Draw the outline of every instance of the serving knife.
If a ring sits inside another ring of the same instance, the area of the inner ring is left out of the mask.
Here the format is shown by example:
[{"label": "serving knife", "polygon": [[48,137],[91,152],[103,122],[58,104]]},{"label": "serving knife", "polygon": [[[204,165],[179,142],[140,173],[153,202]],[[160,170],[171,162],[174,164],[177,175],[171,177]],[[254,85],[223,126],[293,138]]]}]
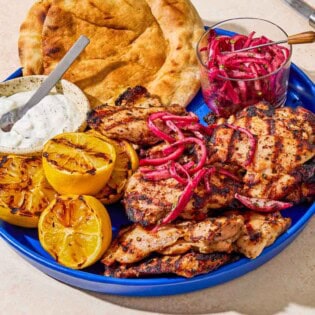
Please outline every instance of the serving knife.
[{"label": "serving knife", "polygon": [[12,128],[16,121],[23,117],[27,111],[33,107],[46,96],[61,78],[64,74],[91,41],[85,36],[81,35],[79,39],[77,40],[66,54],[57,65],[55,69],[50,73],[33,95],[22,107],[15,108],[4,114],[0,118],[0,129],[5,132],[9,132]]},{"label": "serving knife", "polygon": [[287,3],[301,14],[309,19],[309,24],[313,27],[315,28],[315,8],[313,8],[302,0],[285,0]]}]

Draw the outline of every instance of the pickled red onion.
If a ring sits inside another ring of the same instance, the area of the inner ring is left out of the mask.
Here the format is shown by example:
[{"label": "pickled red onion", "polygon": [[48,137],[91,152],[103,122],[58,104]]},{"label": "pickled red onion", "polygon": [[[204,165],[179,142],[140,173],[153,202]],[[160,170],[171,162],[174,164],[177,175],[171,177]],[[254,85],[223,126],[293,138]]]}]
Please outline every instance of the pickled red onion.
[{"label": "pickled red onion", "polygon": [[260,212],[270,212],[279,211],[290,207],[293,206],[293,203],[274,200],[263,199],[259,198],[252,198],[244,196],[239,194],[235,194],[235,198],[240,201],[243,205],[252,210]]},{"label": "pickled red onion", "polygon": [[[188,183],[184,189],[183,192],[179,198],[177,205],[171,211],[162,221],[161,224],[162,225],[172,222],[173,220],[177,218],[184,209],[190,200],[195,189],[204,175],[206,171],[205,169],[200,169],[195,175]],[[161,226],[156,226],[153,230],[153,232],[157,231],[160,227]]]},{"label": "pickled red onion", "polygon": [[[284,66],[290,56],[290,52],[288,48],[278,45],[272,45],[259,48],[254,48],[255,46],[272,41],[264,36],[254,37],[255,32],[251,32],[248,36],[238,34],[230,37],[218,35],[214,29],[209,32],[207,45],[199,49],[202,54],[208,71],[202,76],[202,80],[208,82],[203,89],[203,94],[205,98],[207,105],[213,110],[216,115],[227,116],[244,107],[255,104],[262,100],[272,103],[278,104],[283,96],[283,92],[276,87],[283,82],[288,75],[287,69],[283,69],[277,73],[268,77],[267,75],[272,73]],[[244,52],[238,52],[239,49],[253,47],[251,50]]]}]

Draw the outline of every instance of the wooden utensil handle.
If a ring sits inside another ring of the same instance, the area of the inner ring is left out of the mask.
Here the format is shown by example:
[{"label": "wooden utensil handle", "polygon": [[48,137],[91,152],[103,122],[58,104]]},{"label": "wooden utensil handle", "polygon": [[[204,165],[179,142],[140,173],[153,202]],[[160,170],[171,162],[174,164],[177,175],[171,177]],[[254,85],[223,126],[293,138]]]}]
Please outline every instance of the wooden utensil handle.
[{"label": "wooden utensil handle", "polygon": [[308,32],[298,33],[300,34],[290,35],[288,38],[288,44],[296,44],[311,43],[315,42],[315,32],[313,31],[306,31]]}]

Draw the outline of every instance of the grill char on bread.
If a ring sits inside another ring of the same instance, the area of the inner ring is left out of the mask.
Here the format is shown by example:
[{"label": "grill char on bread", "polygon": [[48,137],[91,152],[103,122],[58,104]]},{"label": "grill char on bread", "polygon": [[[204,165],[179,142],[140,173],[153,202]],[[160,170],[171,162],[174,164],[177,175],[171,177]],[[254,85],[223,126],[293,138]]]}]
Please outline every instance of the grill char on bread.
[{"label": "grill char on bread", "polygon": [[90,40],[90,44],[65,74],[64,78],[76,84],[85,92],[93,108],[101,104],[114,101],[115,97],[129,86],[140,84],[146,87],[151,93],[158,94],[164,104],[168,106],[174,103],[180,104],[185,108],[198,91],[200,87],[199,72],[195,49],[196,44],[205,30],[201,18],[189,0],[178,0],[174,1],[162,0],[80,0],[80,6],[77,0],[37,0],[33,5],[22,24],[19,39],[19,53],[24,76],[34,74],[49,74],[55,67],[81,34],[85,34]]}]

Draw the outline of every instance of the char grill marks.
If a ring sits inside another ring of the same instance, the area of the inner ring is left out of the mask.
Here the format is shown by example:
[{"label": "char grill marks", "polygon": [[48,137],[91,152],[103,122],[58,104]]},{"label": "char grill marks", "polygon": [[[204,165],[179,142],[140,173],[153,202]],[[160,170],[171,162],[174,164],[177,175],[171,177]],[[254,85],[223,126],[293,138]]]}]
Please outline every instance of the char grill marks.
[{"label": "char grill marks", "polygon": [[[211,117],[212,123],[217,125],[207,144],[208,156],[205,167],[210,168],[215,166],[216,172],[209,177],[210,194],[207,190],[203,180],[199,183],[188,203],[180,214],[180,218],[187,219],[202,220],[213,209],[240,206],[234,199],[236,193],[251,198],[284,201],[300,202],[314,198],[314,152],[314,115],[306,110],[299,108],[295,109],[285,108],[274,109],[264,104],[260,104],[248,108],[226,120],[221,118],[216,121]],[[182,193],[184,186],[172,178],[156,180],[147,179],[142,171],[137,171],[130,179],[126,187],[123,201],[128,216],[131,221],[140,223],[145,226],[158,223],[169,214],[176,205]],[[228,127],[232,125],[246,129],[255,137],[257,144],[252,162],[248,164],[248,155],[252,148],[248,134]],[[182,165],[191,161],[196,162],[196,148],[190,151],[188,146],[180,159]],[[144,157],[158,156],[157,152],[162,152],[160,144],[145,151]],[[224,175],[220,170],[226,171],[235,176],[233,177]]]},{"label": "char grill marks", "polygon": [[185,109],[178,105],[173,105],[169,107],[164,107],[155,96],[151,96],[143,87],[135,87],[122,94],[116,101],[117,106],[112,106],[107,104],[97,107],[89,114],[87,122],[89,126],[107,137],[115,139],[123,139],[135,144],[147,146],[155,144],[161,141],[153,134],[152,134],[147,126],[147,120],[150,115],[157,112],[166,111],[178,115],[182,115],[186,113]]},{"label": "char grill marks", "polygon": [[[241,233],[239,237],[234,244],[234,249],[236,252],[244,254],[247,257],[253,259],[257,257],[262,253],[263,249],[273,244],[275,240],[289,228],[291,224],[291,218],[284,218],[279,212],[275,212],[266,214],[262,214],[248,211],[245,212],[241,212],[244,218],[244,225]],[[235,212],[230,212],[234,215],[235,215]]]},{"label": "char grill marks", "polygon": [[237,253],[241,253],[250,258],[256,258],[264,248],[272,244],[278,236],[288,229],[292,220],[288,218],[283,218],[279,212],[264,215],[247,211],[243,212],[231,211],[220,217],[206,219],[200,222],[186,221],[175,224],[167,224],[155,233],[137,224],[127,227],[121,231],[103,257],[102,262],[105,266],[105,275],[117,277],[137,277],[145,275],[154,275],[166,273],[174,273],[185,277],[189,277],[208,272],[234,259]]},{"label": "char grill marks", "polygon": [[104,256],[102,262],[109,266],[116,262],[127,264],[137,262],[155,252],[167,254],[182,254],[194,248],[201,253],[207,253],[215,251],[219,251],[221,245],[221,251],[232,252],[232,244],[239,236],[244,223],[243,217],[239,215],[232,215],[228,218],[224,217],[206,219],[200,222],[188,221],[176,224],[169,224],[162,227],[156,232],[150,230],[143,227],[139,224],[135,224],[120,231],[118,236]]},{"label": "char grill marks", "polygon": [[[167,215],[177,203],[184,187],[172,178],[156,181],[146,180],[140,170],[131,176],[127,184],[123,201],[129,219],[134,222],[138,222],[145,226],[155,224]],[[218,209],[229,205],[232,201],[236,192],[241,188],[239,183],[224,175],[215,173],[210,178],[211,193],[207,192],[203,182],[196,188],[190,200],[181,214],[180,217],[185,219],[200,220],[206,217],[210,209]]]},{"label": "char grill marks", "polygon": [[121,278],[132,278],[144,276],[149,276],[163,274],[174,274],[188,278],[194,277],[194,276],[207,273],[215,270],[227,263],[232,262],[238,259],[237,255],[222,253],[201,254],[192,252],[183,255],[165,256],[152,258],[148,260],[131,266],[127,265],[111,266],[105,266],[105,275]]},{"label": "char grill marks", "polygon": [[[177,214],[180,221],[151,230],[155,225],[160,223],[176,208],[185,188],[185,182],[178,179],[166,165],[172,166],[173,161],[164,164],[168,150],[162,150],[169,143],[159,144],[160,140],[151,133],[147,125],[148,117],[153,113],[168,111],[176,115],[185,115],[185,111],[179,106],[164,108],[157,100],[142,89],[136,90],[131,89],[117,100],[118,107],[104,105],[91,113],[88,120],[90,126],[109,137],[123,139],[145,147],[155,145],[149,149],[141,148],[142,167],[132,175],[126,186],[123,202],[129,219],[136,223],[122,230],[104,255],[102,262],[105,266],[105,275],[119,277],[135,277],[171,273],[187,277],[208,272],[234,259],[235,255],[242,254],[252,259],[260,255],[264,248],[270,245],[291,225],[290,218],[283,218],[279,212],[263,213],[231,211],[225,213],[220,217],[206,218],[210,213],[215,215],[215,210],[227,207],[233,208],[241,205],[234,196],[243,196],[249,200],[288,201],[300,202],[301,200],[314,198],[315,147],[314,142],[315,121],[313,113],[301,108],[294,109],[286,108],[275,109],[265,104],[259,104],[247,108],[227,119],[207,117],[213,126],[213,132],[200,137],[206,142],[207,151],[201,146],[188,145],[181,149],[181,156],[171,157],[181,165],[196,165],[199,159],[205,162],[202,170],[207,178],[202,178],[189,194],[189,200]],[[156,119],[156,127],[166,133],[165,126]],[[179,133],[179,138],[190,135],[188,128]],[[199,150],[206,152],[207,158],[202,160]],[[154,158],[158,166],[149,164]],[[168,123],[168,127],[174,131],[176,128]]]},{"label": "char grill marks", "polygon": [[[263,198],[275,200],[287,199],[293,190],[313,176],[314,166],[307,166],[306,163],[314,165],[312,161],[315,155],[314,137],[315,133],[315,115],[302,108],[292,109],[287,107],[275,109],[265,104],[259,104],[244,109],[235,116],[231,116],[227,120],[220,118],[216,120],[208,116],[205,120],[218,125],[209,143],[209,163],[219,162],[242,167],[246,173],[243,179],[244,185],[242,193],[250,197]],[[246,166],[245,162],[250,150],[250,144],[247,136],[224,125],[226,123],[245,128],[256,137],[257,145],[253,162]],[[296,176],[301,173],[308,173],[308,176]]]}]

